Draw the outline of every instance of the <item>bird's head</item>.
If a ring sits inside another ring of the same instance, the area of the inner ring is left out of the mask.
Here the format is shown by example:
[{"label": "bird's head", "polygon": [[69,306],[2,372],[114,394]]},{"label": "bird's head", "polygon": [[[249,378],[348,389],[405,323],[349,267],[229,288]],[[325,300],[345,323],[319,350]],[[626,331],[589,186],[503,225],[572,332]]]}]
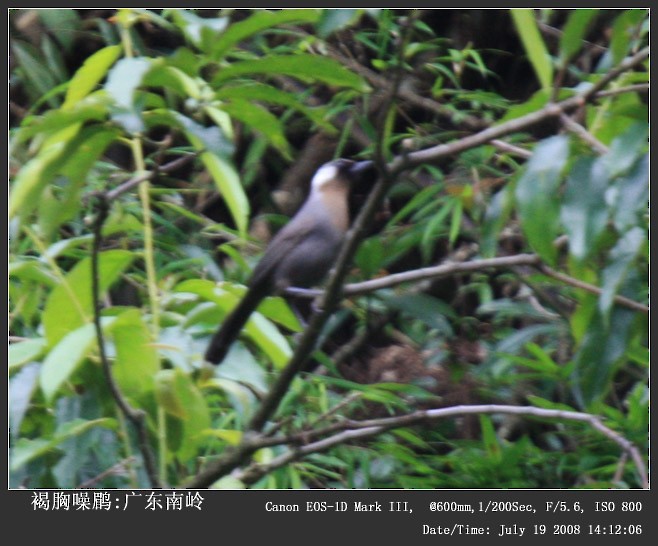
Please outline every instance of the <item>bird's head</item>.
[{"label": "bird's head", "polygon": [[317,170],[311,182],[311,187],[312,191],[319,191],[331,186],[345,187],[349,187],[369,176],[376,174],[376,170],[372,161],[355,161],[343,158],[339,158],[323,165]]}]

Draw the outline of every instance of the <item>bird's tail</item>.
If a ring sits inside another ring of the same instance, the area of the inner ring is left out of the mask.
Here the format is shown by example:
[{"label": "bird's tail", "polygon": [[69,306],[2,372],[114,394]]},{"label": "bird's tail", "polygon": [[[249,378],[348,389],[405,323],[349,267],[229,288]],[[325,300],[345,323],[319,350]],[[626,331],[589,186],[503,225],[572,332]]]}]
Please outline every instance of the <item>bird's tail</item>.
[{"label": "bird's tail", "polygon": [[267,291],[260,287],[255,286],[250,288],[237,306],[226,318],[219,329],[214,334],[209,344],[205,354],[205,360],[216,365],[220,364],[225,357],[232,343],[238,336],[242,328],[266,294]]}]

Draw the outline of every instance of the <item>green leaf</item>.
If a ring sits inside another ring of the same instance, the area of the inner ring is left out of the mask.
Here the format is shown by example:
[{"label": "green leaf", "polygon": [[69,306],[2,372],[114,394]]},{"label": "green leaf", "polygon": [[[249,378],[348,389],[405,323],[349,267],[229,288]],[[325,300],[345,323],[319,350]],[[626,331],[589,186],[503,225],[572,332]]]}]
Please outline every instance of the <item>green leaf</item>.
[{"label": "green leaf", "polygon": [[[48,67],[39,60],[40,54],[32,47],[19,41],[12,41],[11,50],[17,61],[19,69],[24,73],[26,78],[29,82],[28,90],[35,89],[39,96],[46,94],[60,82],[56,81]],[[53,107],[57,107],[57,102],[51,98],[48,102]]]},{"label": "green leaf", "polygon": [[85,128],[76,140],[80,144],[71,154],[59,170],[68,183],[64,186],[60,200],[53,195],[41,201],[39,208],[39,221],[44,239],[49,240],[62,224],[74,218],[82,206],[81,194],[87,183],[87,174],[94,166],[110,144],[117,138],[117,131],[103,126]]},{"label": "green leaf", "polygon": [[481,250],[483,257],[487,258],[496,256],[498,244],[499,235],[509,218],[513,208],[513,193],[511,185],[507,185],[493,196],[489,205],[486,211],[482,227]]},{"label": "green leaf", "polygon": [[602,290],[599,302],[599,309],[605,320],[612,306],[614,297],[618,292],[623,282],[631,269],[647,238],[646,231],[636,226],[623,235],[609,253],[609,258],[610,262],[603,271],[602,276]]},{"label": "green leaf", "polygon": [[608,153],[603,156],[605,165],[609,172],[610,179],[626,173],[636,162],[641,157],[647,152],[649,141],[648,124],[645,122],[639,122],[633,124],[619,136],[612,141]]},{"label": "green leaf", "polygon": [[610,51],[612,54],[612,63],[615,65],[620,63],[629,52],[632,38],[636,35],[640,25],[648,16],[647,10],[643,9],[629,9],[617,17],[614,22],[612,28],[612,35],[610,41]]},{"label": "green leaf", "polygon": [[8,398],[8,409],[9,425],[12,437],[19,437],[21,424],[30,404],[32,397],[37,389],[40,365],[36,363],[32,363],[19,371],[9,379]]},{"label": "green leaf", "polygon": [[568,159],[569,147],[569,137],[560,135],[548,138],[538,144],[521,177],[516,184],[515,195],[522,227],[530,245],[547,263],[554,265],[557,254],[553,242],[559,232],[559,209],[558,190],[561,178],[561,173]]},{"label": "green leaf", "polygon": [[[284,336],[259,312],[254,312],[243,330],[251,340],[255,342],[277,367],[283,367],[287,362],[292,352]],[[227,290],[223,290],[214,283],[203,280],[187,280],[176,286],[176,291],[194,293],[209,301],[215,302],[225,314],[229,313],[239,301],[240,297]]]},{"label": "green leaf", "polygon": [[136,58],[124,58],[118,61],[109,72],[104,88],[107,93],[114,101],[116,105],[116,112],[113,116],[114,120],[131,133],[141,132],[144,127],[142,119],[137,110],[134,99],[137,88],[143,83],[143,79],[153,66],[153,61],[148,58],[134,57]]},{"label": "green leaf", "polygon": [[[40,372],[40,385],[47,402],[51,403],[55,395],[62,386],[75,372],[96,344],[96,333],[93,323],[88,323],[66,334],[47,355]],[[114,321],[116,317],[103,317],[102,322],[103,330],[107,330]]]},{"label": "green leaf", "polygon": [[[81,123],[92,121],[100,121],[106,119],[108,115],[108,109],[105,101],[96,96],[91,96],[84,99],[68,110],[57,109],[46,112],[43,116],[26,118],[22,126],[16,134],[14,142],[21,143],[34,136],[57,132],[70,126],[75,126]],[[110,131],[106,127],[105,131]]]},{"label": "green leaf", "polygon": [[46,340],[42,338],[36,338],[34,339],[30,339],[20,342],[11,343],[8,348],[8,368],[9,372],[14,371],[29,362],[39,358],[46,346]]},{"label": "green leaf", "polygon": [[[52,347],[70,332],[91,321],[93,306],[91,294],[91,258],[84,258],[65,276],[65,281],[53,289],[46,302],[43,314],[43,323],[49,347]],[[102,297],[106,290],[114,283],[135,257],[131,252],[123,250],[110,250],[99,254],[99,297]]]},{"label": "green leaf", "polygon": [[230,100],[237,98],[253,101],[258,101],[285,106],[299,111],[325,130],[331,133],[335,133],[336,129],[324,118],[327,116],[327,109],[323,107],[317,107],[311,108],[306,106],[299,97],[286,92],[264,83],[251,81],[222,86],[214,95],[219,100]]},{"label": "green leaf", "polygon": [[282,9],[284,10],[272,11],[261,10],[244,20],[230,25],[220,36],[215,42],[211,50],[211,57],[215,60],[220,60],[231,47],[247,38],[264,30],[280,25],[297,22],[302,23],[312,23],[317,21],[320,16],[320,11],[315,9]]},{"label": "green leaf", "polygon": [[39,204],[39,195],[56,174],[63,163],[69,160],[69,153],[75,147],[70,144],[78,140],[74,139],[81,125],[75,124],[60,131],[48,138],[37,155],[21,168],[11,186],[8,207],[8,214],[10,218],[20,212],[24,217]]},{"label": "green leaf", "polygon": [[612,385],[612,378],[617,364],[624,355],[632,328],[633,320],[635,312],[617,305],[612,310],[609,321],[610,326],[606,327],[602,315],[596,313],[574,358],[574,369],[572,377],[574,392],[581,406],[587,409],[606,396]]},{"label": "green leaf", "polygon": [[201,90],[198,81],[188,75],[177,67],[161,65],[153,67],[143,78],[143,85],[150,87],[162,87],[175,92],[181,97],[186,98],[199,99],[201,95]]},{"label": "green leaf", "polygon": [[577,261],[583,261],[596,251],[598,241],[606,226],[608,218],[608,210],[605,200],[605,194],[608,184],[607,172],[602,166],[600,160],[596,161],[592,158],[584,157],[578,160],[571,170],[567,178],[561,213],[561,220],[569,237],[569,252]]},{"label": "green leaf", "polygon": [[298,78],[305,81],[317,81],[336,86],[352,88],[362,92],[367,92],[369,88],[361,77],[350,71],[332,59],[314,55],[301,54],[297,55],[270,55],[261,59],[237,62],[220,70],[213,80],[213,85],[218,85],[231,79],[250,74],[263,74],[286,75]]},{"label": "green leaf", "polygon": [[159,357],[148,328],[144,322],[139,309],[132,309],[116,317],[112,332],[116,350],[116,359],[113,365],[113,374],[119,386],[126,396],[136,398],[154,388],[154,376],[160,369]]},{"label": "green leaf", "polygon": [[322,10],[322,15],[316,26],[317,33],[321,38],[325,38],[337,30],[344,28],[354,22],[360,15],[360,10],[356,9],[337,9],[333,8]]},{"label": "green leaf", "polygon": [[454,317],[454,312],[447,304],[436,298],[422,294],[407,294],[403,296],[383,297],[388,307],[402,311],[412,317],[420,320],[432,328],[436,329],[443,335],[448,337],[453,334],[452,328],[446,317]]},{"label": "green leaf", "polygon": [[263,135],[270,143],[275,148],[288,160],[292,160],[291,151],[290,146],[285,136],[283,126],[279,119],[265,109],[258,105],[243,99],[238,99],[234,98],[230,102],[226,103],[221,106],[222,110],[226,111],[230,116],[243,122],[253,130]]},{"label": "green leaf", "polygon": [[240,233],[244,235],[247,229],[250,210],[249,203],[240,181],[239,175],[235,169],[225,160],[209,152],[205,152],[201,154],[201,159],[211,175],[220,194],[226,203]]},{"label": "green leaf", "polygon": [[57,36],[58,41],[63,47],[64,51],[69,52],[76,41],[77,35],[80,31],[81,24],[80,17],[75,9],[59,9],[39,10],[38,13],[39,18],[50,31],[53,35]]},{"label": "green leaf", "polygon": [[641,220],[641,215],[648,215],[649,199],[649,154],[640,159],[628,174],[616,180],[613,185],[614,192],[613,211],[613,219],[615,227],[622,233],[632,227],[645,224]]},{"label": "green leaf", "polygon": [[12,471],[15,471],[27,463],[46,454],[68,439],[79,435],[94,427],[102,426],[108,428],[115,428],[116,424],[116,420],[109,418],[102,418],[93,420],[76,419],[65,424],[59,427],[52,439],[48,440],[39,438],[35,439],[19,438],[15,445],[11,449],[11,462],[10,467]]},{"label": "green leaf", "polygon": [[191,11],[182,9],[172,9],[167,11],[172,17],[176,25],[180,27],[188,40],[197,47],[208,53],[217,41],[217,36],[226,28],[229,23],[229,17],[209,18],[200,17]]},{"label": "green leaf", "polygon": [[64,111],[72,108],[81,100],[86,97],[105,76],[110,68],[118,58],[121,52],[121,46],[115,45],[103,48],[96,52],[85,60],[83,64],[76,72],[70,81],[62,108]]},{"label": "green leaf", "polygon": [[161,370],[155,375],[156,398],[165,411],[183,422],[183,435],[177,453],[183,462],[195,455],[198,446],[202,445],[208,441],[204,434],[210,427],[210,416],[207,404],[201,392],[189,376],[179,369],[172,370]]},{"label": "green leaf", "polygon": [[535,19],[534,10],[530,9],[512,9],[511,13],[516,29],[522,41],[526,52],[541,85],[544,90],[550,89],[553,77],[553,69],[550,56],[542,38]]},{"label": "green leaf", "polygon": [[562,66],[566,66],[569,59],[581,49],[583,45],[585,36],[589,26],[592,21],[598,14],[598,10],[594,9],[577,9],[572,11],[564,27],[559,46],[560,52],[560,59]]}]

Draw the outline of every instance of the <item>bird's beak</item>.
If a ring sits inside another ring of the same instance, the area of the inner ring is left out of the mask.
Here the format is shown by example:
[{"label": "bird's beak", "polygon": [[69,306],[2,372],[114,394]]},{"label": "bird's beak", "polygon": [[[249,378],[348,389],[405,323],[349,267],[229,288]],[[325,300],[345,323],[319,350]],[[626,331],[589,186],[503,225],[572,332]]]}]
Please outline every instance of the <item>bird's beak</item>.
[{"label": "bird's beak", "polygon": [[350,167],[349,172],[356,178],[360,178],[367,174],[374,174],[376,171],[374,161],[369,160],[362,161],[356,162]]}]

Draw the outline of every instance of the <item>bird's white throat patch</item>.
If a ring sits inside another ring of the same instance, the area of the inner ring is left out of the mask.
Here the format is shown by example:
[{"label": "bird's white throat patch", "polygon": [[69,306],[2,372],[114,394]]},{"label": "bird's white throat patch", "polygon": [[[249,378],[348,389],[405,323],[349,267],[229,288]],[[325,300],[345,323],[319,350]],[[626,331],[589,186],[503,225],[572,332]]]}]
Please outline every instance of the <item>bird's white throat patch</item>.
[{"label": "bird's white throat patch", "polygon": [[336,165],[330,164],[326,164],[320,167],[314,176],[311,183],[313,189],[319,189],[323,186],[337,177],[338,173],[338,169]]}]

